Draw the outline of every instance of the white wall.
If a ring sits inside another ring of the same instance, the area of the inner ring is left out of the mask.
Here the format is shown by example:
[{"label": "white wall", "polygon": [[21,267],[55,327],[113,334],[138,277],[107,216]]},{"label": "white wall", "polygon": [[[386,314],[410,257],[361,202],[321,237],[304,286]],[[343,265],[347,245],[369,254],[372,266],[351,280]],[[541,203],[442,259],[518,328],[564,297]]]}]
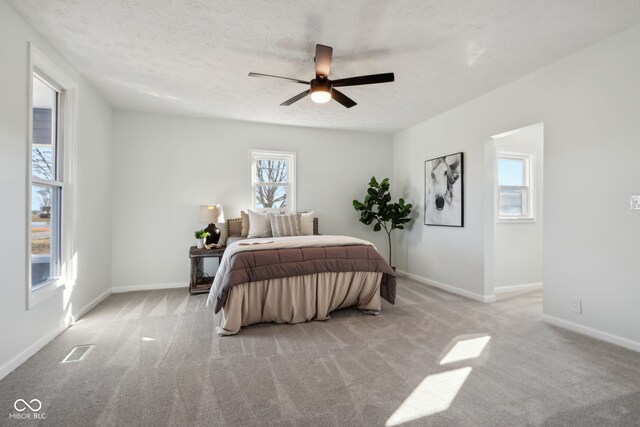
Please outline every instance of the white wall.
[{"label": "white wall", "polygon": [[[76,316],[95,299],[110,289],[111,279],[111,218],[110,203],[111,193],[110,176],[112,153],[112,110],[102,99],[70,65],[5,1],[0,1],[0,136],[0,193],[2,204],[0,211],[0,260],[2,283],[0,287],[0,379],[16,367],[63,329],[71,315]],[[78,271],[75,286],[57,294],[31,309],[26,311],[26,296],[28,259],[27,254],[27,169],[30,152],[27,138],[29,101],[27,94],[30,77],[28,70],[28,43],[30,41],[78,84],[77,185],[77,251]]]},{"label": "white wall", "polygon": [[[494,231],[493,266],[493,282],[494,288],[538,284],[542,283],[543,279],[543,140],[543,125],[533,125],[493,140],[496,152],[506,152],[532,155],[533,188],[535,201],[535,222],[496,222],[494,217],[487,218]],[[495,208],[497,202],[490,193],[486,195],[492,199]],[[495,161],[495,154],[491,159]],[[494,171],[490,169],[491,176]]]},{"label": "white wall", "polygon": [[[461,126],[461,118],[448,113],[394,135],[394,190],[405,195],[408,201],[414,204],[414,220],[403,233],[399,233],[401,243],[395,252],[398,269],[429,280],[462,289],[472,294],[480,296],[484,295],[483,264],[484,227],[482,212],[483,203],[482,184],[484,171],[482,162],[484,154],[483,144],[494,132],[474,142],[469,136],[469,128],[476,124],[471,116],[465,126]],[[424,161],[460,151],[464,151],[464,228],[424,226]]]},{"label": "white wall", "polygon": [[[399,133],[394,136],[394,177],[396,186],[407,191],[411,201],[423,206],[423,160],[459,151],[465,151],[465,227],[461,229],[422,226],[422,218],[404,235],[397,253],[402,254],[401,267],[411,273],[455,286],[463,290],[485,295],[492,293],[484,282],[484,235],[483,230],[484,148],[490,136],[539,122],[544,122],[544,180],[544,280],[545,292],[544,311],[548,319],[558,319],[568,327],[570,322],[617,337],[618,341],[640,348],[640,284],[636,269],[640,254],[637,244],[640,233],[640,211],[629,210],[629,195],[640,193],[640,119],[640,85],[637,77],[640,73],[640,26],[636,26],[499,89]],[[583,315],[570,312],[573,297],[582,299]]]},{"label": "white wall", "polygon": [[184,118],[164,115],[117,111],[115,117],[115,157],[114,184],[116,189],[113,207],[113,282],[115,288],[162,284],[183,284],[189,281],[188,247],[194,243],[193,231],[206,225],[198,223],[200,204],[223,203],[226,218],[239,217],[240,210],[250,207],[250,149],[262,149],[292,151],[297,152],[297,209],[301,211],[315,210],[320,221],[320,232],[324,234],[348,234],[372,240],[383,254],[387,253],[384,236],[358,222],[358,213],[352,208],[352,200],[364,198],[368,182],[373,174],[377,177],[390,176],[392,172],[391,136],[353,132],[321,130],[231,121]]}]

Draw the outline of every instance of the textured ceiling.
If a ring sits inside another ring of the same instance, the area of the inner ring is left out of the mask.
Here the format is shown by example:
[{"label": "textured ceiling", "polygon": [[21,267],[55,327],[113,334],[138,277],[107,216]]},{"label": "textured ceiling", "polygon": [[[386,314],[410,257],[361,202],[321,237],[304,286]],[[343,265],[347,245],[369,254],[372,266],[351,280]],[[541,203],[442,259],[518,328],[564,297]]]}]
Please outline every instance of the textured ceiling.
[{"label": "textured ceiling", "polygon": [[[640,0],[435,0],[355,1],[333,0],[315,1],[285,0],[9,0],[53,45],[104,94],[113,107],[137,110],[318,127],[362,130],[389,133],[404,129],[509,82],[588,45],[640,22]],[[313,78],[313,53],[316,42],[335,48],[331,79],[395,71],[395,83],[345,88],[341,90],[359,104],[349,110],[334,102],[316,105],[307,98],[287,108],[278,105],[304,89],[304,85],[246,77],[249,71],[292,77],[307,80]]]}]

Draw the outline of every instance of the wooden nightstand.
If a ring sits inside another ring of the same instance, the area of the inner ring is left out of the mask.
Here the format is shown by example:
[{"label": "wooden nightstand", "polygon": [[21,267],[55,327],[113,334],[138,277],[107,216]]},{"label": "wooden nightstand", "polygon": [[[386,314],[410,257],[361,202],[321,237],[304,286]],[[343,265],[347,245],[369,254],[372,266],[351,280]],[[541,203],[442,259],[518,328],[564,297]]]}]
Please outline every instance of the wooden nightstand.
[{"label": "wooden nightstand", "polygon": [[192,246],[189,251],[189,256],[191,265],[189,290],[190,294],[196,294],[209,292],[215,276],[203,276],[202,272],[199,268],[201,261],[205,258],[217,257],[220,261],[226,248],[225,246],[215,249],[199,249],[194,246]]}]

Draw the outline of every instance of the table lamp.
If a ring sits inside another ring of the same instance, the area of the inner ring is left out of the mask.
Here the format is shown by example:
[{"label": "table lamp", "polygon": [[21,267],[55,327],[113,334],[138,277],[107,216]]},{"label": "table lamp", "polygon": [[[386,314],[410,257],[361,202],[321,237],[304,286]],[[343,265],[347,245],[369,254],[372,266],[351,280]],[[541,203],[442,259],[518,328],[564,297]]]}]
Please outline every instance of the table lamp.
[{"label": "table lamp", "polygon": [[209,224],[204,230],[210,233],[206,240],[206,245],[214,244],[218,244],[220,239],[221,231],[215,224],[225,222],[222,205],[210,204],[212,205],[202,205],[200,209],[200,222]]}]

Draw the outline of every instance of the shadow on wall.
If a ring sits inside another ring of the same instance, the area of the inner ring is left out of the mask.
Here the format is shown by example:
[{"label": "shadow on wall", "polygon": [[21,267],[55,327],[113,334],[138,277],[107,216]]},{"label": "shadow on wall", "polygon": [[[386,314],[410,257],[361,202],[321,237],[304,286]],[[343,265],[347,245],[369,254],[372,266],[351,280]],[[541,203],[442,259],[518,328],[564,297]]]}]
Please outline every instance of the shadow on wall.
[{"label": "shadow on wall", "polygon": [[411,220],[408,224],[405,225],[405,229],[409,231],[413,230],[414,226],[420,218],[420,214],[423,209],[423,200],[421,196],[416,199],[412,199],[409,195],[421,194],[419,189],[412,185],[410,179],[406,179],[403,183],[394,190],[392,194],[396,199],[400,197],[404,198],[407,203],[411,203],[413,206],[412,211],[410,216]]}]

